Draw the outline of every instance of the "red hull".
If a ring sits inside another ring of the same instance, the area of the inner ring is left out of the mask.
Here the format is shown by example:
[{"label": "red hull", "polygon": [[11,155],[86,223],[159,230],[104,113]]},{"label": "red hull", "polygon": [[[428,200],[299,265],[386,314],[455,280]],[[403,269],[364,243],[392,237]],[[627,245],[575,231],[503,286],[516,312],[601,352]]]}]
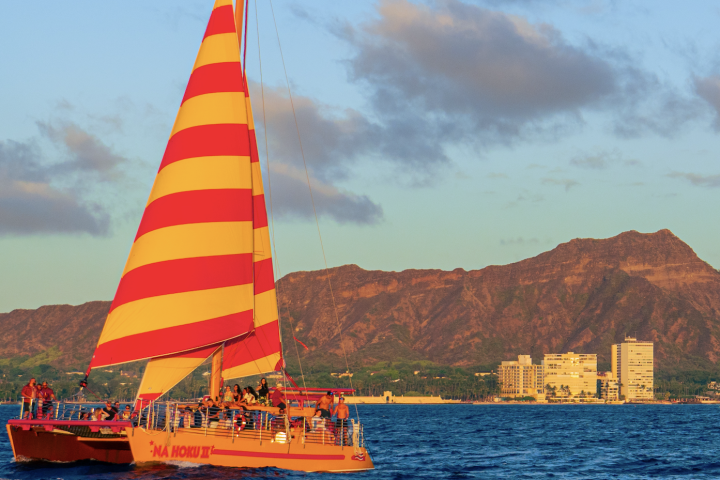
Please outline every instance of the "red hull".
[{"label": "red hull", "polygon": [[16,460],[40,460],[64,462],[69,462],[85,460],[94,460],[118,464],[129,464],[134,460],[127,438],[115,439],[85,438],[70,434],[50,432],[41,427],[34,427],[28,430],[24,430],[19,426],[7,425],[7,429]]}]

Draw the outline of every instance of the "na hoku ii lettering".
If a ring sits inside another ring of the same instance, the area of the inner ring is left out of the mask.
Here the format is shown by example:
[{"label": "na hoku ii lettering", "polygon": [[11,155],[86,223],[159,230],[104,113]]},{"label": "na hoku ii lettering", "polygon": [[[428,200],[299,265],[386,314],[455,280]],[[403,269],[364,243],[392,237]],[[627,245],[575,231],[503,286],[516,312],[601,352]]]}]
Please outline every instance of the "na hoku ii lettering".
[{"label": "na hoku ii lettering", "polygon": [[179,446],[175,445],[169,450],[168,446],[154,446],[152,454],[154,458],[209,458],[213,451],[215,446]]}]

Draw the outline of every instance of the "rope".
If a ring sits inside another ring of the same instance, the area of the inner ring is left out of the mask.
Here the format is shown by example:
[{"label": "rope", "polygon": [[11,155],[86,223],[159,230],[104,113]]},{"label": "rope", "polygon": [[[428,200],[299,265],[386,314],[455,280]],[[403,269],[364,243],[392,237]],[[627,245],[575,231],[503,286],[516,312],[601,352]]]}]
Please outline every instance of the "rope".
[{"label": "rope", "polygon": [[[323,257],[324,265],[336,321],[341,345],[343,352],[346,365],[346,371],[349,371],[349,364],[342,334],[342,330],[337,309],[325,253],[319,223],[306,161],[297,119],[288,76],[281,45],[276,19],[274,14],[273,1],[269,0],[278,43],[279,50],[283,67],[284,73],[295,125],[306,175],[306,179],[309,191],[314,215],[319,238],[320,245]],[[357,417],[359,419],[358,405],[354,403]],[[354,389],[351,377],[348,376],[350,387]]]},{"label": "rope", "polygon": [[[276,300],[278,307],[278,315],[280,315],[280,283],[281,273],[274,235],[275,230],[274,225],[274,216],[272,198],[272,194],[269,159],[269,151],[266,120],[266,112],[264,96],[264,83],[262,67],[260,39],[259,32],[259,25],[257,4],[257,0],[254,0],[258,49],[259,71],[260,75],[264,138],[266,158],[266,165],[268,181],[268,196],[270,208],[271,232],[271,239],[274,261],[275,261],[278,279],[276,291]],[[300,361],[299,350],[296,342],[293,342],[304,387],[306,399],[308,399],[307,388],[301,360]],[[294,325],[286,302],[285,306],[288,318],[290,322],[292,331],[294,332]]]}]

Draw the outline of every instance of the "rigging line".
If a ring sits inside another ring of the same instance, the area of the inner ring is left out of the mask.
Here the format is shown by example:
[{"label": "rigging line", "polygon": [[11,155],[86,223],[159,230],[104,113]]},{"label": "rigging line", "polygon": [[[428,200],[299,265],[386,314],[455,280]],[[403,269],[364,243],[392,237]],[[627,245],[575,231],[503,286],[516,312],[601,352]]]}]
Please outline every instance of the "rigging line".
[{"label": "rigging line", "polygon": [[[276,246],[274,232],[275,234],[271,183],[270,172],[268,139],[266,121],[266,115],[264,95],[264,86],[262,66],[258,15],[257,0],[254,0],[258,49],[259,68],[261,88],[261,93],[263,117],[263,128],[266,158],[266,164],[268,183],[268,196],[270,207],[271,233],[271,241],[274,259],[277,266],[277,272],[278,280],[276,290],[276,304],[278,307],[278,317],[280,317],[281,306],[280,295],[280,285],[281,273]],[[306,398],[308,398],[306,383],[298,348],[297,343],[293,341],[294,346],[305,391]],[[287,314],[294,336],[294,326],[287,303],[285,304]],[[281,325],[278,318],[278,328]]]},{"label": "rigging line", "polygon": [[[247,31],[249,12],[248,10],[249,6],[249,0],[245,0],[244,23],[243,53],[242,67],[243,71],[243,78],[245,78],[246,64],[247,42]],[[245,85],[247,88],[247,81]]]},{"label": "rigging line", "polygon": [[[273,0],[269,0],[278,43],[279,50],[284,71],[286,82],[295,125],[306,175],[306,178],[316,223],[320,245],[323,257],[326,275],[337,325],[340,342],[343,352],[346,365],[346,371],[349,372],[349,364],[347,354],[344,343],[341,326],[331,282],[323,243],[315,204],[304,151],[302,144],[301,137],[290,86],[283,54],[272,1]],[[360,419],[357,404],[354,404],[358,420]],[[354,389],[352,382],[352,377],[348,377],[350,387]]]}]

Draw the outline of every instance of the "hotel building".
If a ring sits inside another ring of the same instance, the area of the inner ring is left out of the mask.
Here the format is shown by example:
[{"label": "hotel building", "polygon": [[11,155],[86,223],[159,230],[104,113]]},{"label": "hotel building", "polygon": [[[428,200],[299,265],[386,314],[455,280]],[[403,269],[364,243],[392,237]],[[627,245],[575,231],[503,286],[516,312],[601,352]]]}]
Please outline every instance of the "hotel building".
[{"label": "hotel building", "polygon": [[508,397],[518,397],[531,396],[540,400],[544,399],[543,365],[533,365],[532,360],[530,355],[518,355],[518,361],[503,361],[498,368],[499,381],[501,382],[501,395]]},{"label": "hotel building", "polygon": [[607,401],[615,401],[619,400],[619,384],[612,372],[597,372],[597,397]]},{"label": "hotel building", "polygon": [[595,397],[597,392],[597,354],[579,354],[572,352],[564,354],[545,354],[544,361],[545,385],[552,389],[555,397],[560,398]]},{"label": "hotel building", "polygon": [[625,342],[612,345],[611,357],[612,371],[620,386],[620,394],[627,400],[654,400],[654,366],[653,343],[639,341],[632,337],[626,337]]}]

